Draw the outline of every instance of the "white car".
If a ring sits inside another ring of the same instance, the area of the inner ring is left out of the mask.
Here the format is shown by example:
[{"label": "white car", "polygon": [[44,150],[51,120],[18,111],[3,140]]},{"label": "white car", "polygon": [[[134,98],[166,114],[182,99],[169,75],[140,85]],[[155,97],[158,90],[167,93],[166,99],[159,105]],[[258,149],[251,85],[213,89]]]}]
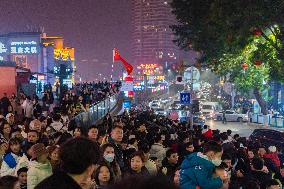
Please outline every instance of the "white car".
[{"label": "white car", "polygon": [[152,105],[152,104],[156,104],[160,105],[160,104],[159,100],[154,100],[149,103],[149,107],[153,106]]},{"label": "white car", "polygon": [[155,110],[160,108],[160,105],[156,103],[152,103],[150,106],[150,108]]},{"label": "white car", "polygon": [[155,109],[155,113],[158,115],[165,115],[166,117],[167,113],[164,109],[158,108],[159,109]]},{"label": "white car", "polygon": [[[225,115],[226,121],[231,122],[247,122],[248,120],[248,114],[242,114],[235,112],[237,111],[231,110],[226,110]],[[223,120],[223,112],[219,112],[214,115],[214,120],[221,121]]]}]

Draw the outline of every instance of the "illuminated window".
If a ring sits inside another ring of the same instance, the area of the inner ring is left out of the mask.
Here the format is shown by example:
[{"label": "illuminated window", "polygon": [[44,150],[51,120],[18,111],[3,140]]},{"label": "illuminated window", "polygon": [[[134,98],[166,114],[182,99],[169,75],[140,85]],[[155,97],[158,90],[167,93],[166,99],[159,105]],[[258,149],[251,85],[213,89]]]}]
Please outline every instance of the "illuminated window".
[{"label": "illuminated window", "polygon": [[13,59],[16,63],[16,65],[21,67],[28,68],[27,61],[27,56],[25,55],[15,55],[14,54]]}]

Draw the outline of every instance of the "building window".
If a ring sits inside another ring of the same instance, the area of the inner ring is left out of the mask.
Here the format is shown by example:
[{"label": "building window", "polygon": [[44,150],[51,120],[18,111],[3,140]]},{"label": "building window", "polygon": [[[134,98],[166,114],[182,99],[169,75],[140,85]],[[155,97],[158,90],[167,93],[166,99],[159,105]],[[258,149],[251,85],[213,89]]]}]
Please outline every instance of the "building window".
[{"label": "building window", "polygon": [[28,68],[27,61],[27,56],[25,55],[15,55],[14,54],[13,59],[16,63],[16,65],[24,68]]}]

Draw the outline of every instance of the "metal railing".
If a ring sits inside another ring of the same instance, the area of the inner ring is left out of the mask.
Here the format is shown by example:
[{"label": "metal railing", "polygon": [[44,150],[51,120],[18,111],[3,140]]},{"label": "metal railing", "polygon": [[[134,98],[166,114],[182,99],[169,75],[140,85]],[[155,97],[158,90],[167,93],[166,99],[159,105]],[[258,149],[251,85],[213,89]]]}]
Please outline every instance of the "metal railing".
[{"label": "metal railing", "polygon": [[99,120],[101,119],[109,112],[114,108],[117,102],[117,96],[115,95],[113,95],[100,102],[90,105],[90,107],[87,112],[83,112],[75,116],[76,123],[80,126],[86,128],[87,128],[93,124],[94,124]]},{"label": "metal railing", "polygon": [[[284,120],[283,116],[271,115],[270,113],[268,116],[267,114],[268,124],[269,126],[273,127],[277,127],[281,128],[284,127]],[[253,114],[251,117],[250,122],[260,124],[264,124],[264,115],[260,114]]]}]

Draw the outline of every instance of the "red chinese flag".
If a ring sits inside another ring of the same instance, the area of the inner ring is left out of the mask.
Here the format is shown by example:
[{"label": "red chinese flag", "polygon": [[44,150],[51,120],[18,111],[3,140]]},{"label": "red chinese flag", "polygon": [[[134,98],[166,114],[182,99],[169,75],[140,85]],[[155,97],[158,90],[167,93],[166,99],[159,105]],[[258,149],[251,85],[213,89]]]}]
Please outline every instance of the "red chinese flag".
[{"label": "red chinese flag", "polygon": [[118,49],[114,48],[113,51],[113,62],[116,61],[120,60],[121,58],[121,57],[119,53]]},{"label": "red chinese flag", "polygon": [[120,58],[120,59],[124,65],[126,70],[129,76],[131,74],[133,70],[133,66],[130,64],[125,60],[121,57]]}]

